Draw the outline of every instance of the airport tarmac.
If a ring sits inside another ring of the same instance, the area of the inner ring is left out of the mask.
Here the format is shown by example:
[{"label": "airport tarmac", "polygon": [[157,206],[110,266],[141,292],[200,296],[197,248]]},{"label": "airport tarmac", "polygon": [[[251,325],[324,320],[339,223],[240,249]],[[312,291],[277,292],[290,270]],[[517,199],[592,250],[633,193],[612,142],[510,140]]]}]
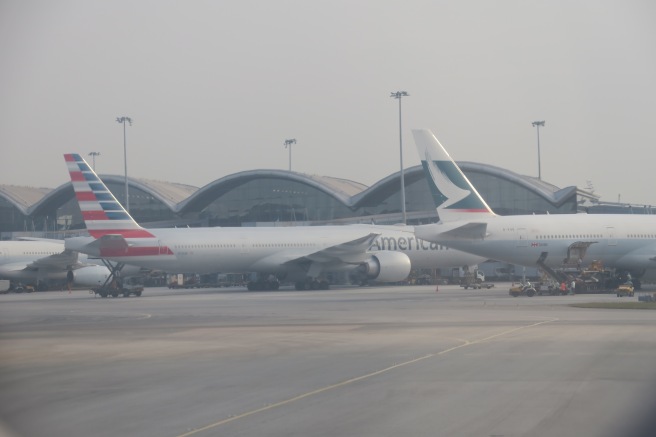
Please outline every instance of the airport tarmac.
[{"label": "airport tarmac", "polygon": [[241,289],[172,290],[148,287],[141,298],[98,298],[85,291],[0,295],[0,414],[6,435],[23,436],[305,436],[633,436],[656,435],[653,414],[656,403],[656,311],[573,308],[570,303],[638,300],[607,295],[509,297],[507,283],[490,290],[464,290],[455,286],[396,286],[317,291],[248,292]]}]

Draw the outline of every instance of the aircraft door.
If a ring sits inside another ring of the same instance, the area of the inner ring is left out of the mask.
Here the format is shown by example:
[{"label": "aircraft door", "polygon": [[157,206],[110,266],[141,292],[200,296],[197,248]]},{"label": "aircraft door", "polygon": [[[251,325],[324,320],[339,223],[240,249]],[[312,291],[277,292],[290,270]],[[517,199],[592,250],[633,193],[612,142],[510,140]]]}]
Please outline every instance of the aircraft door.
[{"label": "aircraft door", "polygon": [[606,227],[608,242],[608,246],[617,246],[617,241],[615,237],[615,231],[614,227],[613,227],[607,226],[609,227]]},{"label": "aircraft door", "polygon": [[243,255],[248,255],[250,251],[250,242],[247,236],[243,235],[245,236],[242,236],[239,242],[240,246],[240,253]]},{"label": "aircraft door", "polygon": [[527,235],[526,228],[517,228],[516,231],[517,235],[516,236],[516,247],[528,247],[528,239]]}]

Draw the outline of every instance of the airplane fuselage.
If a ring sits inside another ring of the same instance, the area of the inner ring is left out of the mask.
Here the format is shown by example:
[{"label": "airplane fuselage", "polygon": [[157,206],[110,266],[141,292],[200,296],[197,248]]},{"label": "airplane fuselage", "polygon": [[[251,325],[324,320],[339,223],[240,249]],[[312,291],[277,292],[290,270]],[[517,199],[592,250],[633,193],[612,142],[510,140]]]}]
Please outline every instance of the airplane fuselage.
[{"label": "airplane fuselage", "polygon": [[594,260],[602,261],[605,266],[628,270],[638,271],[646,269],[656,269],[656,217],[648,215],[624,215],[564,214],[559,215],[509,216],[498,216],[476,221],[487,225],[485,238],[455,238],[441,231],[445,226],[441,224],[429,225],[417,227],[417,236],[432,241],[488,258],[525,266],[534,266],[541,257],[547,266],[554,268],[579,261],[584,265]]},{"label": "airplane fuselage", "polygon": [[[8,279],[16,283],[31,284],[35,285],[39,283],[46,284],[52,281],[66,281],[69,269],[74,271],[74,285],[81,286],[98,286],[109,276],[109,270],[99,259],[90,259],[84,254],[79,254],[66,261],[56,261],[57,256],[66,250],[64,241],[48,240],[36,240],[32,241],[0,241],[0,279]],[[125,270],[126,275],[133,275],[138,273],[139,269],[131,266]]]},{"label": "airplane fuselage", "polygon": [[42,271],[26,269],[27,265],[39,259],[60,253],[64,250],[64,246],[63,242],[38,241],[2,241],[0,244],[0,279],[9,279],[13,281],[34,282],[39,278],[60,280],[66,278],[66,269],[42,269]]},{"label": "airplane fuselage", "polygon": [[[344,226],[288,227],[196,228],[156,229],[147,230],[156,238],[130,239],[130,247],[99,253],[102,257],[139,266],[173,272],[194,272],[199,273],[245,271],[277,273],[293,272],[297,269],[294,263],[285,263],[310,253],[319,252],[333,246],[360,238],[370,233],[381,233],[369,251],[354,255],[351,261],[354,267],[377,251],[396,251],[404,253],[409,257],[413,268],[436,268],[472,265],[485,260],[479,257],[447,248],[438,244],[418,240],[413,233],[413,227],[365,225],[348,225]],[[92,241],[91,237],[67,239],[67,248],[73,250]],[[317,261],[325,264],[322,270],[330,270],[330,259],[324,254],[318,254]],[[332,268],[338,270],[349,267],[336,260]]]}]

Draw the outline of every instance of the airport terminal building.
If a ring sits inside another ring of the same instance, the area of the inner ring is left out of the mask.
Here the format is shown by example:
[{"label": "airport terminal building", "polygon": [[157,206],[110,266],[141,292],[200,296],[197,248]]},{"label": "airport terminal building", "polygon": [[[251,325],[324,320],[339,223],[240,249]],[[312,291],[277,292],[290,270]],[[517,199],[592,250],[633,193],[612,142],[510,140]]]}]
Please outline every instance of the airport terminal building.
[{"label": "airport terminal building", "polygon": [[[281,170],[249,170],[222,177],[200,188],[178,183],[129,178],[130,214],[145,227],[202,226],[276,226],[363,223],[390,224],[402,222],[400,187],[401,172],[394,173],[369,187],[357,182],[326,176],[319,176]],[[595,195],[573,186],[562,189],[536,178],[525,176],[494,166],[469,162],[458,162],[462,169],[494,211],[501,215],[574,213],[584,211],[591,213],[626,213],[651,214],[654,208],[601,202]],[[68,182],[54,189],[0,185],[0,231],[4,240],[26,233],[57,238],[66,233],[84,232],[84,225],[70,182]],[[428,223],[438,220],[421,165],[405,169],[406,209],[408,224]],[[125,180],[123,176],[101,175],[102,179],[120,202],[125,205]]]}]

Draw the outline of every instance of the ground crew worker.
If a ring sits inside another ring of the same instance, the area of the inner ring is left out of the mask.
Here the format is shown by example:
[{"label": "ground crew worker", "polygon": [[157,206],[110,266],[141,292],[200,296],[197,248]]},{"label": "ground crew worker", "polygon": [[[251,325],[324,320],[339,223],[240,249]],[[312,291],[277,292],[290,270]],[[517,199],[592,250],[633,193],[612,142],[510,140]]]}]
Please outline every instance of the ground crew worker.
[{"label": "ground crew worker", "polygon": [[74,275],[72,271],[72,270],[69,269],[67,273],[67,284],[68,294],[71,294],[71,291],[74,280]]}]

